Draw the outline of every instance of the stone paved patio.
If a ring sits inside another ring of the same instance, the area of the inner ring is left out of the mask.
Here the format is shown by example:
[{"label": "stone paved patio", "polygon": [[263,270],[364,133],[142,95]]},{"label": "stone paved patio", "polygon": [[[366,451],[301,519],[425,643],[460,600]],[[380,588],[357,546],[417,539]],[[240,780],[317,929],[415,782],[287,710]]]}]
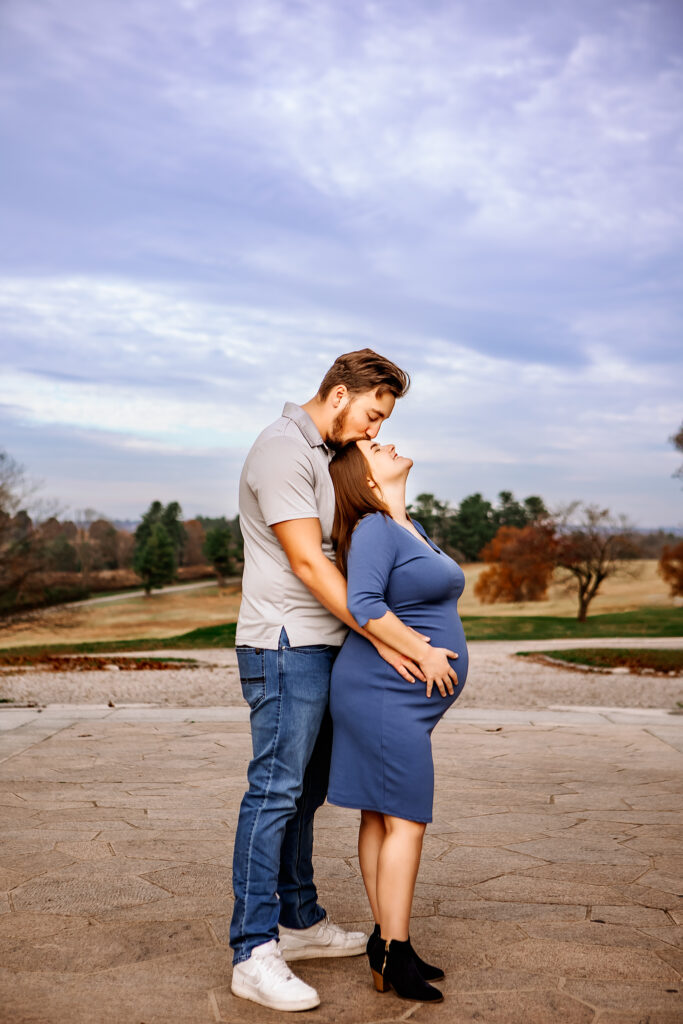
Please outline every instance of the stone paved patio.
[{"label": "stone paved patio", "polygon": [[[673,1024],[683,1019],[683,846],[681,842],[683,771],[683,719],[662,712],[594,709],[530,711],[454,710],[433,735],[438,782],[435,821],[428,829],[415,906],[413,938],[418,949],[447,967],[444,1004],[424,1007],[374,992],[364,958],[297,963],[297,972],[320,990],[323,1005],[312,1013],[281,1015],[231,997],[229,923],[231,844],[249,753],[248,725],[242,708],[115,708],[74,705],[0,712],[0,1021],[4,1024],[267,1024],[285,1019],[351,1024],[398,1021],[499,1024]],[[318,818],[316,872],[323,899],[333,920],[356,927],[370,928],[355,850],[357,814],[325,806]]]}]

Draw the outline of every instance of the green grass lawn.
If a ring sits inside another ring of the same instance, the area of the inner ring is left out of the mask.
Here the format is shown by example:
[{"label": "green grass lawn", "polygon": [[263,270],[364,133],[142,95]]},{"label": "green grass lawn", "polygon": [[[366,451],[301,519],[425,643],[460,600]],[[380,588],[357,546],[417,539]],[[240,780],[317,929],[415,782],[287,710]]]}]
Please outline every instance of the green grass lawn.
[{"label": "green grass lawn", "polygon": [[580,623],[576,618],[533,616],[505,617],[463,616],[464,629],[468,640],[509,640],[580,639],[604,637],[683,637],[683,609],[664,609],[642,608],[631,612],[603,614],[591,616],[585,623]]},{"label": "green grass lawn", "polygon": [[537,652],[519,652],[519,656],[536,657],[540,655],[571,664],[610,669],[618,667],[634,672],[652,671],[662,673],[672,672],[683,673],[683,650],[636,648],[580,648],[578,649],[552,650]]},{"label": "green grass lawn", "polygon": [[[643,608],[632,612],[595,615],[582,624],[574,618],[535,616],[522,617],[464,616],[463,623],[468,640],[501,640],[514,641],[608,637],[683,637],[683,609],[663,609]],[[120,641],[68,643],[0,649],[0,654],[45,652],[64,653],[87,653],[129,651],[234,647],[236,623],[199,628],[177,636],[162,638],[142,638]]]}]

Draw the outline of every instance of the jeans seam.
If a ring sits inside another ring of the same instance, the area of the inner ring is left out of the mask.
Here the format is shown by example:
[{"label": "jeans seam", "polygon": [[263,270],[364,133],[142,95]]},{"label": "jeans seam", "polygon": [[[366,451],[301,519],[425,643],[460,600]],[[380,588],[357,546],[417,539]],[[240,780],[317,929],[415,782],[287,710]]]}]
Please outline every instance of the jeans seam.
[{"label": "jeans seam", "polygon": [[282,660],[278,649],[277,667],[278,671],[278,693],[277,697],[278,705],[277,726],[273,740],[273,755],[271,756],[267,781],[267,785],[264,791],[264,797],[252,822],[252,826],[249,835],[247,848],[249,852],[246,868],[244,887],[244,903],[242,916],[240,920],[240,932],[243,933],[244,925],[247,914],[249,894],[249,885],[251,877],[251,867],[253,843],[252,844],[253,835],[270,792],[275,758],[275,750],[281,727],[282,667]]},{"label": "jeans seam", "polygon": [[[295,861],[297,882],[301,883],[299,870],[300,866],[303,818],[299,816],[297,835],[296,862]],[[297,891],[297,917],[301,927],[301,886],[299,883]],[[307,772],[305,769],[302,788],[301,800],[305,802],[305,796],[308,779],[307,778]]]}]

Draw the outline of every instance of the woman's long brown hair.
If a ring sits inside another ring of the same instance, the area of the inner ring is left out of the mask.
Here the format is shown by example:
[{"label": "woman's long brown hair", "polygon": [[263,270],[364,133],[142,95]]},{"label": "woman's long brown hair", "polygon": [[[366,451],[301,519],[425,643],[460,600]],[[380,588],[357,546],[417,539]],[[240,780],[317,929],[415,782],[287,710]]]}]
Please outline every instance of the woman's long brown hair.
[{"label": "woman's long brown hair", "polygon": [[368,462],[356,443],[351,443],[338,451],[330,464],[330,473],[334,487],[336,500],[332,536],[336,549],[336,563],[341,572],[346,575],[347,558],[353,530],[360,518],[366,514],[379,511],[388,515],[390,510],[368,483],[368,478],[371,474]]}]

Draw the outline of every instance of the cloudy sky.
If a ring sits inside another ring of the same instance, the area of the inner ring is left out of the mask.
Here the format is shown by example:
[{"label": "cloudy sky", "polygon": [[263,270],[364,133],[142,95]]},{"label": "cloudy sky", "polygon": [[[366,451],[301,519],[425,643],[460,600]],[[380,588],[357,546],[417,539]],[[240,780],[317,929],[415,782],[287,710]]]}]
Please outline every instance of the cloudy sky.
[{"label": "cloudy sky", "polygon": [[0,6],[1,244],[0,251],[0,443],[69,511],[90,506],[117,517],[137,517],[153,499],[181,501],[185,515],[235,513],[240,463],[258,431],[279,414],[284,400],[308,400],[337,353],[370,345],[409,370],[414,384],[381,434],[415,459],[409,494],[427,490],[455,503],[471,492],[539,493],[551,504],[577,498],[607,505],[643,526],[683,524],[683,490],[671,475],[679,461],[667,440],[683,418],[682,274],[683,200],[683,5],[677,0],[374,0],[4,0]]}]

